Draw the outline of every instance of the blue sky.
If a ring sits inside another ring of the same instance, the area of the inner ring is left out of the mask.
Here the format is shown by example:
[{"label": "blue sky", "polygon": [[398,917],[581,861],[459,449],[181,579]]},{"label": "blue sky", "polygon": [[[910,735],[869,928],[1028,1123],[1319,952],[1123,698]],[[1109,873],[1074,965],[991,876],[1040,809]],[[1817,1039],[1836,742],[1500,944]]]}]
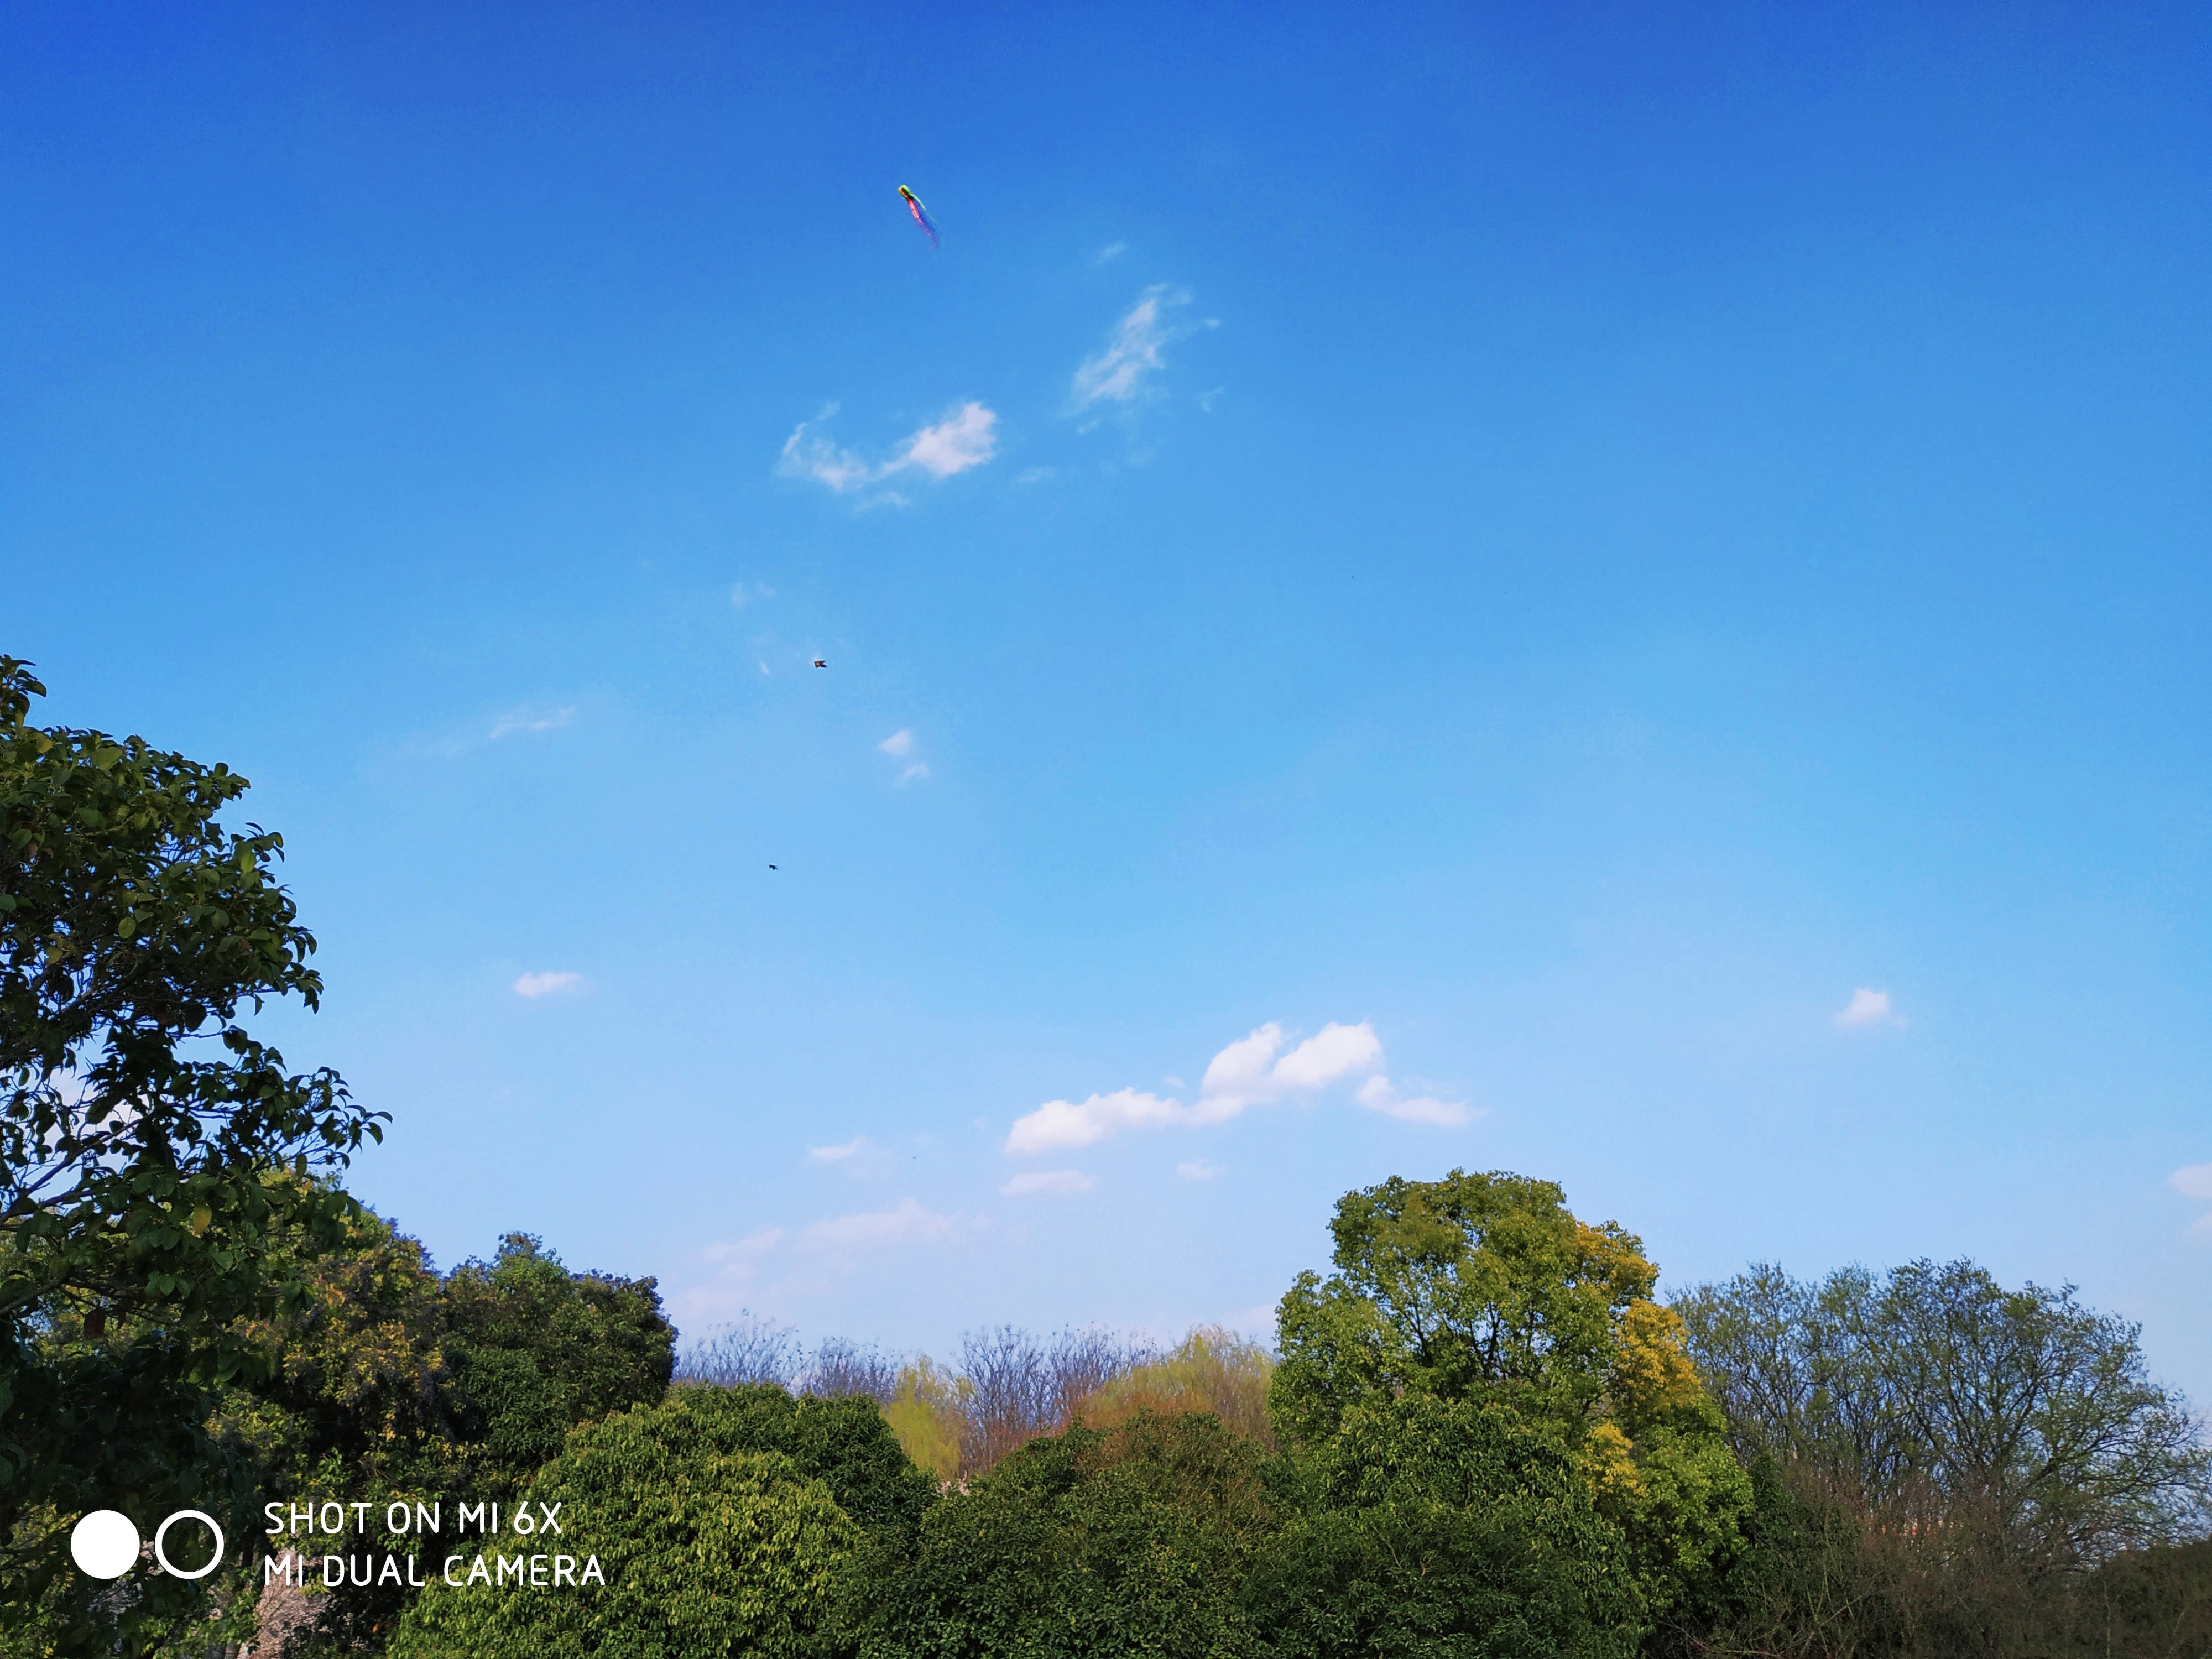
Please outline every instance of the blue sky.
[{"label": "blue sky", "polygon": [[[325,1012],[270,1028],[394,1120],[353,1184],[449,1264],[525,1228],[580,1265],[656,1276],[688,1330],[749,1309],[830,1333],[945,1352],[983,1322],[1261,1325],[1347,1187],[1466,1165],[1556,1177],[1579,1212],[1634,1228],[1677,1285],[1772,1258],[1802,1273],[1964,1253],[2137,1318],[2159,1373],[2212,1403],[2212,27],[2200,7],[1104,9],[19,6],[0,54],[0,647],[40,664],[52,719],[130,731],[246,771],[323,954]],[[895,194],[905,182],[944,229],[933,252]]]}]

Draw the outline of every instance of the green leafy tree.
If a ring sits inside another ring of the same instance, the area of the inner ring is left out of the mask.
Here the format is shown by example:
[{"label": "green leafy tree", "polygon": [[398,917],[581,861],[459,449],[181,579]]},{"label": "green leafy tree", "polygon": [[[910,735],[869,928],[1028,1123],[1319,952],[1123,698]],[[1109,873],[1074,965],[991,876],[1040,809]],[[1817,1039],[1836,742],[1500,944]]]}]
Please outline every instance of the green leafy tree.
[{"label": "green leafy tree", "polygon": [[185,1500],[235,1513],[243,1480],[204,1431],[211,1389],[256,1373],[266,1356],[245,1328],[297,1303],[303,1285],[276,1260],[271,1241],[289,1230],[326,1243],[340,1236],[351,1203],[332,1187],[270,1175],[339,1167],[380,1126],[329,1070],[296,1074],[240,1021],[270,998],[319,1003],[313,942],[274,874],[282,838],[253,826],[232,832],[217,819],[247,788],[235,773],[95,731],[30,725],[30,702],[46,690],[19,660],[0,657],[0,1618],[38,1616],[55,1651],[108,1650],[198,1601],[198,1589],[167,1577],[97,1597],[64,1572],[68,1523],[94,1506],[159,1514]]},{"label": "green leafy tree", "polygon": [[[564,1450],[529,1483],[526,1500],[537,1513],[557,1508],[562,1534],[500,1537],[450,1565],[461,1587],[448,1586],[446,1566],[402,1618],[389,1646],[392,1659],[567,1659],[567,1656],[621,1655],[626,1659],[715,1659],[742,1655],[781,1659],[828,1653],[838,1571],[864,1534],[822,1480],[811,1479],[791,1456],[756,1447],[763,1416],[750,1390],[677,1389],[663,1404],[620,1413],[570,1432]],[[494,1575],[498,1558],[568,1555],[574,1583],[543,1588],[466,1583],[479,1553]],[[585,1577],[595,1559],[603,1584]]]},{"label": "green leafy tree", "polygon": [[663,1314],[654,1281],[571,1272],[532,1235],[509,1233],[490,1262],[466,1262],[448,1276],[441,1291],[441,1339],[450,1371],[455,1437],[481,1449],[477,1496],[513,1490],[561,1450],[570,1426],[662,1397],[672,1375],[675,1332]]},{"label": "green leafy tree", "polygon": [[2013,1555],[2061,1571],[2119,1548],[2181,1541],[2201,1534],[2212,1516],[2212,1457],[2185,1400],[2149,1376],[2134,1324],[2081,1306],[2070,1289],[2006,1289],[1976,1263],[1918,1261],[1878,1276],[1851,1267],[1813,1285],[1764,1267],[1680,1298],[1692,1352],[1719,1399],[1740,1450],[1817,1472],[1831,1486],[1903,1522],[1955,1519],[1974,1510],[2003,1531]]},{"label": "green leafy tree", "polygon": [[2183,1570],[2207,1522],[2209,1454],[2183,1400],[2149,1377],[2131,1323],[2081,1307],[2070,1290],[2007,1289],[1974,1263],[1917,1261],[1881,1276],[1854,1267],[1807,1283],[1767,1265],[1680,1298],[1692,1351],[1725,1411],[1731,1437],[1760,1478],[1750,1545],[1700,1599],[1676,1609],[1668,1650],[1718,1655],[1797,1651],[1997,1656],[2067,1652],[2065,1632],[2080,1631],[2091,1652],[2182,1654],[2203,1627],[2206,1578]]},{"label": "green leafy tree", "polygon": [[1594,1227],[1573,1217],[1556,1184],[1501,1172],[1471,1175],[1456,1170],[1437,1182],[1392,1180],[1344,1196],[1332,1224],[1335,1274],[1302,1273],[1279,1308],[1279,1363],[1270,1393],[1270,1413],[1292,1445],[1319,1446],[1346,1430],[1357,1413],[1413,1396],[1496,1406],[1555,1436],[1576,1460],[1601,1511],[1623,1529],[1644,1617],[1667,1607],[1734,1549],[1752,1497],[1747,1478],[1725,1443],[1723,1421],[1685,1352],[1680,1319],[1651,1298],[1657,1274],[1636,1237],[1613,1223]]},{"label": "green leafy tree", "polygon": [[[278,1501],[334,1497],[368,1503],[376,1516],[393,1499],[444,1504],[510,1500],[564,1444],[570,1427],[665,1395],[675,1334],[661,1313],[653,1282],[570,1272],[534,1237],[508,1234],[492,1263],[470,1261],[441,1279],[416,1243],[364,1207],[355,1215],[341,1247],[301,1264],[307,1293],[281,1316],[253,1328],[270,1363],[252,1384],[226,1389],[216,1424],[223,1440],[260,1472],[260,1497]],[[379,1583],[311,1598],[320,1634],[340,1645],[374,1645],[408,1602],[404,1588]],[[377,1540],[377,1547],[404,1556],[422,1553],[425,1540],[412,1535]]]},{"label": "green leafy tree", "polygon": [[1275,1525],[1276,1511],[1262,1478],[1261,1447],[1200,1413],[1168,1418],[1143,1412],[1109,1431],[1079,1427],[1030,1442],[1003,1459],[966,1492],[950,1494],[927,1513],[913,1542],[884,1537],[854,1563],[844,1581],[850,1645],[872,1659],[983,1659],[1013,1654],[1043,1659],[1121,1653],[1218,1659],[1265,1651],[1242,1601],[1246,1579]]},{"label": "green leafy tree", "polygon": [[678,1389],[678,1396],[693,1399],[698,1410],[712,1413],[720,1431],[744,1450],[772,1452],[787,1458],[805,1478],[822,1481],[843,1511],[865,1529],[902,1534],[911,1533],[937,1497],[937,1483],[908,1459],[874,1399],[865,1395],[794,1397],[775,1383],[756,1383],[721,1389],[690,1385]]},{"label": "green leafy tree", "polygon": [[1637,1646],[1639,1611],[1623,1535],[1601,1513],[1573,1454],[1554,1431],[1504,1404],[1414,1393],[1349,1407],[1336,1432],[1297,1460],[1297,1516],[1255,1583],[1251,1599],[1280,1659],[1365,1659],[1365,1656],[1449,1656],[1451,1659],[1625,1659]]},{"label": "green leafy tree", "polygon": [[2104,1562],[2082,1586],[2074,1602],[2070,1650],[2086,1659],[2199,1659],[2212,1653],[2212,1538],[2179,1545],[2156,1545],[2123,1553]]}]

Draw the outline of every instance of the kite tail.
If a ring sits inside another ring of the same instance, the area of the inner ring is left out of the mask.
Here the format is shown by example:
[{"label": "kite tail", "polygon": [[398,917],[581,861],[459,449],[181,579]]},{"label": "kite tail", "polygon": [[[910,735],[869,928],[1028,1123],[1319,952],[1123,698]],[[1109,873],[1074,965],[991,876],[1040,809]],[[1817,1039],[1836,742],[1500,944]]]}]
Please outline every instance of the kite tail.
[{"label": "kite tail", "polygon": [[917,202],[909,201],[910,210],[917,224],[927,237],[933,249],[940,246],[938,228]]}]

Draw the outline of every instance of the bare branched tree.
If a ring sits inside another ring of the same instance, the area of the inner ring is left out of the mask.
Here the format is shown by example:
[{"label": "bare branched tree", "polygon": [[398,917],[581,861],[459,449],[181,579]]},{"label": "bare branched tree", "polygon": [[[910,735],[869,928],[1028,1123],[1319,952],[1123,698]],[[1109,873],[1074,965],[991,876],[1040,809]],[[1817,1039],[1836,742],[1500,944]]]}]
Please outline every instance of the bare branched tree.
[{"label": "bare branched tree", "polygon": [[965,1336],[963,1346],[962,1471],[966,1475],[980,1474],[1030,1439],[1061,1431],[1079,1416],[1085,1401],[1153,1354],[1152,1346],[1094,1328],[1065,1329],[1048,1343],[1011,1325]]},{"label": "bare branched tree", "polygon": [[902,1362],[872,1346],[866,1346],[834,1337],[823,1341],[806,1359],[799,1380],[799,1392],[824,1399],[865,1395],[886,1405],[896,1393]]},{"label": "bare branched tree", "polygon": [[1031,1334],[1006,1324],[994,1331],[968,1334],[963,1340],[961,1375],[967,1384],[961,1436],[961,1463],[963,1474],[980,1474],[1026,1441],[1054,1431],[1057,1403],[1048,1356]]},{"label": "bare branched tree", "polygon": [[788,1388],[801,1369],[804,1355],[794,1328],[742,1310],[737,1320],[713,1328],[680,1354],[673,1378],[677,1383],[728,1387],[767,1382]]}]

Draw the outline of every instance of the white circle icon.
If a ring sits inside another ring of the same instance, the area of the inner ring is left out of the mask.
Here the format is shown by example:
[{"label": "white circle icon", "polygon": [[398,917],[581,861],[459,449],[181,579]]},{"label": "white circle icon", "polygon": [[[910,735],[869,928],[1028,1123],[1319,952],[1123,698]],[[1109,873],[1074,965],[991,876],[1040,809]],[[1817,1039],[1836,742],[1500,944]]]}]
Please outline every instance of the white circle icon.
[{"label": "white circle icon", "polygon": [[[163,1571],[180,1579],[197,1580],[213,1571],[222,1560],[226,1543],[222,1529],[211,1516],[196,1510],[186,1510],[173,1513],[160,1524],[153,1541],[153,1552]],[[170,1527],[179,1520],[197,1520],[204,1524],[214,1535],[215,1548],[213,1557],[203,1567],[191,1571],[179,1570],[169,1561],[164,1551],[164,1541]],[[135,1528],[131,1534],[134,1550],[136,1547]]]},{"label": "white circle icon", "polygon": [[70,1537],[70,1551],[76,1565],[89,1577],[113,1580],[129,1571],[138,1559],[141,1542],[136,1526],[128,1516],[112,1510],[100,1510],[86,1513],[75,1526]]}]

